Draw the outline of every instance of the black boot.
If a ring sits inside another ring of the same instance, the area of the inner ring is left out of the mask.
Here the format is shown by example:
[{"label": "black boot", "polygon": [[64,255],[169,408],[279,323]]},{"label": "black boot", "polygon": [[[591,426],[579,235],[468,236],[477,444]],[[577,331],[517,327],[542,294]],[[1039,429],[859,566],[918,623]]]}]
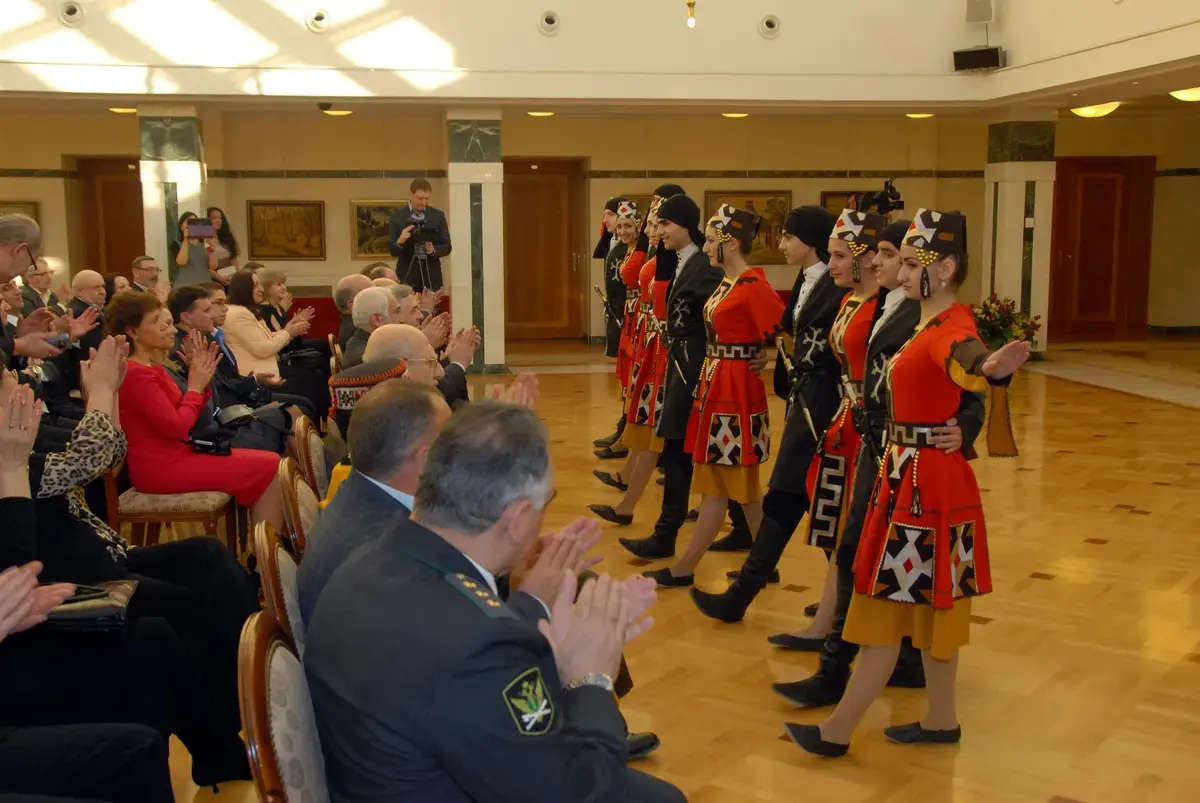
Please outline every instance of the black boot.
[{"label": "black boot", "polygon": [[689,587],[694,584],[694,574],[679,576],[673,575],[669,567],[665,567],[657,570],[650,570],[643,572],[643,576],[648,577],[655,580],[659,588],[668,588]]},{"label": "black boot", "polygon": [[778,683],[772,684],[772,691],[801,708],[817,708],[835,705],[840,702],[845,690],[845,683],[839,684],[821,678],[818,674],[804,680],[790,683]]},{"label": "black boot", "polygon": [[693,600],[703,614],[725,622],[739,622],[756,596],[767,584],[770,574],[774,571],[792,533],[786,530],[770,516],[764,516],[758,535],[747,558],[733,583],[723,594],[717,595],[700,592],[693,593]]},{"label": "black boot", "polygon": [[799,682],[773,685],[774,691],[797,705],[806,708],[833,705],[840,701],[849,679],[852,663],[859,649],[858,645],[845,641],[842,637],[853,592],[853,572],[845,568],[843,562],[838,564],[837,591],[831,632],[824,639],[820,648],[821,656],[819,668],[812,677]]},{"label": "black boot", "polygon": [[749,552],[753,545],[753,537],[748,529],[738,529],[734,528],[729,534],[714,541],[707,551],[720,552]]},{"label": "black boot", "polygon": [[598,448],[609,447],[616,443],[620,438],[624,431],[626,423],[626,417],[622,415],[617,424],[615,431],[608,436],[593,441],[593,446]]},{"label": "black boot", "polygon": [[[776,584],[780,582],[780,574],[778,570],[774,570],[768,575],[767,584]],[[731,580],[737,580],[740,575],[740,570],[732,570],[726,573],[726,577]]]},{"label": "black boot", "polygon": [[904,688],[924,688],[926,684],[923,664],[920,652],[913,646],[910,638],[906,637],[902,640],[899,658],[887,685],[891,687]]},{"label": "black boot", "polygon": [[636,556],[647,560],[663,559],[673,557],[675,553],[675,539],[655,534],[647,538],[639,539],[622,538],[618,539],[621,546]]}]

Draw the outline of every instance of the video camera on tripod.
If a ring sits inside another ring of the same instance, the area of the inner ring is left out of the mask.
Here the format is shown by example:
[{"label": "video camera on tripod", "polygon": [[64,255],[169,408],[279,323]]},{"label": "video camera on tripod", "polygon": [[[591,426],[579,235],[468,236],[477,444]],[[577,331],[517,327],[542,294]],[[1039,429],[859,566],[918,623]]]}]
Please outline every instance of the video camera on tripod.
[{"label": "video camera on tripod", "polygon": [[905,204],[899,191],[894,185],[895,179],[887,179],[881,191],[862,193],[857,200],[857,210],[864,212],[873,212],[886,216],[893,211],[904,211]]},{"label": "video camera on tripod", "polygon": [[413,284],[411,277],[415,266],[423,288],[430,288],[431,282],[426,244],[431,242],[431,234],[426,224],[426,214],[422,212],[411,212],[409,216],[403,223],[403,228],[411,227],[409,243],[412,249],[407,270],[403,280],[409,284]]}]

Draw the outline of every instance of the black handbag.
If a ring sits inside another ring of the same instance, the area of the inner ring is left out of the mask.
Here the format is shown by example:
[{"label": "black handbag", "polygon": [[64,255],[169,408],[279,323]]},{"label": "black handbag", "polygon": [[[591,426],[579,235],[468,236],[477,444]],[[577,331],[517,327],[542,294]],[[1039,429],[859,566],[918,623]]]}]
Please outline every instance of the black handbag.
[{"label": "black handbag", "polygon": [[229,456],[231,452],[235,435],[233,431],[214,425],[192,431],[190,438],[185,442],[192,446],[193,450],[198,453],[221,456]]},{"label": "black handbag", "polygon": [[286,366],[303,369],[320,370],[323,365],[327,367],[328,359],[315,349],[304,348],[292,351],[282,351],[277,354],[277,359],[281,366]]},{"label": "black handbag", "polygon": [[69,600],[49,610],[46,623],[42,627],[57,631],[78,632],[107,632],[122,630],[126,624],[129,603],[139,583],[134,578],[96,583],[96,587],[106,592],[103,596],[85,595],[79,600]]}]

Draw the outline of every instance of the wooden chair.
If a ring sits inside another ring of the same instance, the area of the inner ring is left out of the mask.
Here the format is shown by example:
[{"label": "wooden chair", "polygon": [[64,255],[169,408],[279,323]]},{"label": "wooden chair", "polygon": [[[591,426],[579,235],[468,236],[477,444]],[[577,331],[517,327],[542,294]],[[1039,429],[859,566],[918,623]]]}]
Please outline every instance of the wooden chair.
[{"label": "wooden chair", "polygon": [[303,667],[294,647],[283,628],[269,613],[260,610],[248,619],[241,634],[238,663],[239,705],[252,775],[261,801],[268,803],[329,803],[325,769],[313,706]]},{"label": "wooden chair", "polygon": [[253,536],[254,552],[258,560],[258,571],[262,581],[266,608],[282,628],[289,639],[295,646],[300,657],[304,656],[305,636],[304,623],[300,612],[297,579],[298,565],[289,552],[287,546],[267,522],[259,522],[254,525]]},{"label": "wooden chair", "polygon": [[131,541],[134,546],[152,546],[159,542],[162,525],[177,523],[201,523],[209,536],[218,537],[219,522],[224,518],[228,548],[236,555],[238,551],[240,530],[236,504],[230,495],[222,492],[195,492],[175,494],[147,494],[131,488],[122,493],[118,493],[117,478],[118,469],[104,473],[104,479],[109,525],[119,533],[124,523],[131,524]]},{"label": "wooden chair", "polygon": [[295,459],[288,457],[280,461],[278,476],[284,503],[285,522],[288,531],[282,534],[284,542],[288,547],[297,562],[301,561],[306,542],[306,534],[310,531],[320,511],[320,501],[313,489],[304,478]]},{"label": "wooden chair", "polygon": [[297,423],[294,434],[299,467],[305,480],[320,498],[324,498],[328,490],[329,478],[325,458],[324,443],[312,422],[305,416]]}]

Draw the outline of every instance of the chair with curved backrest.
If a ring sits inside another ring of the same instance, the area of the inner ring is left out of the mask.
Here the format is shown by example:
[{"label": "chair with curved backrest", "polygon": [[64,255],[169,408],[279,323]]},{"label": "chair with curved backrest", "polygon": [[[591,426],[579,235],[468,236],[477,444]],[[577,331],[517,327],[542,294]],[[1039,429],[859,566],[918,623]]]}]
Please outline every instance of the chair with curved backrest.
[{"label": "chair with curved backrest", "polygon": [[283,534],[285,543],[297,561],[301,561],[306,542],[306,536],[311,530],[320,511],[320,502],[315,492],[305,479],[295,459],[287,457],[281,460],[278,475],[284,502],[285,523],[289,532]]},{"label": "chair with curved backrest", "polygon": [[297,425],[295,432],[296,451],[300,469],[306,481],[319,497],[324,498],[328,490],[329,478],[326,463],[324,442],[316,428],[309,419],[303,417]]},{"label": "chair with curved backrest", "polygon": [[311,698],[302,664],[282,627],[269,613],[260,610],[248,619],[241,633],[238,663],[239,704],[252,773],[261,801],[271,803],[329,803],[329,796],[321,747]]},{"label": "chair with curved backrest", "polygon": [[297,579],[298,567],[286,546],[267,522],[257,522],[254,527],[253,536],[254,552],[258,560],[258,572],[262,579],[266,608],[283,629],[302,659],[305,651],[305,629],[299,606]]}]

